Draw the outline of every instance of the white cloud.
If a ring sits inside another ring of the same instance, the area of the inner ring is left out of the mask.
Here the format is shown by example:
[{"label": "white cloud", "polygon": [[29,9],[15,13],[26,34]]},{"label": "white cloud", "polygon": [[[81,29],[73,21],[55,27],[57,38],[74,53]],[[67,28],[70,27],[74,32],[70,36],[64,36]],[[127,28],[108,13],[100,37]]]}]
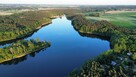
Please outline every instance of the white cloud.
[{"label": "white cloud", "polygon": [[16,3],[19,4],[82,4],[97,5],[136,5],[136,0],[0,0],[0,3],[7,3],[11,4],[9,3],[16,4]]}]

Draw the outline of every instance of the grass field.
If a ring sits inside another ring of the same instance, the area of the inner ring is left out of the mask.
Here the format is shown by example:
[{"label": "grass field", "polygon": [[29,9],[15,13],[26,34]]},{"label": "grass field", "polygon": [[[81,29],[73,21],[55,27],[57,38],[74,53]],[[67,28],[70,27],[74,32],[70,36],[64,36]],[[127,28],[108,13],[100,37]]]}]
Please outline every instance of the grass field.
[{"label": "grass field", "polygon": [[11,15],[15,13],[20,13],[28,11],[34,11],[30,9],[22,9],[20,10],[9,10],[3,11],[5,10],[0,10],[0,16]]},{"label": "grass field", "polygon": [[108,14],[108,13],[100,15],[100,17],[87,16],[86,18],[95,22],[95,21],[106,20],[117,26],[120,26],[128,28],[136,28],[136,12],[124,12],[126,11],[122,12],[111,14],[113,13],[109,14],[111,13]]}]

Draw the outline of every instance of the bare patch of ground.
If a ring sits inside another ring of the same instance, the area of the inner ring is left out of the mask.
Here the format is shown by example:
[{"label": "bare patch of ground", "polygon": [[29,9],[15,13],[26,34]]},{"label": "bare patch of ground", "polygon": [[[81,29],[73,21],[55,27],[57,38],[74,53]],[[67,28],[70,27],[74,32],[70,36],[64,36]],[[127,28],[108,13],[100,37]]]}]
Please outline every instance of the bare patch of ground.
[{"label": "bare patch of ground", "polygon": [[8,12],[0,11],[0,15],[12,15],[13,13]]},{"label": "bare patch of ground", "polygon": [[116,11],[108,11],[104,13],[109,14],[114,14],[126,12],[136,12],[136,10],[132,11],[127,11],[123,10],[119,11],[120,10]]},{"label": "bare patch of ground", "polygon": [[19,10],[8,10],[6,11],[0,10],[0,16],[11,15],[15,13],[20,13],[28,11],[33,11],[35,10],[27,9],[23,9]]}]

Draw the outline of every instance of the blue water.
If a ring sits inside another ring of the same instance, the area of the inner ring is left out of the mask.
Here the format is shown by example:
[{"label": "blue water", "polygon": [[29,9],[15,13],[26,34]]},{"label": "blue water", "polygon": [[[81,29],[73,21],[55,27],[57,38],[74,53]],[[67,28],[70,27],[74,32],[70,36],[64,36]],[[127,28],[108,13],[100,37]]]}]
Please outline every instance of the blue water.
[{"label": "blue water", "polygon": [[[25,39],[29,39],[34,38],[32,39],[38,38],[41,40],[50,41],[52,46],[39,52],[34,54],[34,53],[29,56],[8,62],[8,64],[6,63],[0,65],[0,77],[63,77],[67,76],[70,72],[76,68],[78,68],[83,65],[86,61],[96,57],[106,50],[110,49],[110,44],[107,40],[103,40],[98,38],[85,37],[81,36],[76,30],[75,31],[71,23],[71,21],[67,20],[65,16],[61,17],[63,18],[57,18],[52,20],[52,24],[50,24],[40,29],[31,36]],[[32,56],[34,57],[31,57]]]}]

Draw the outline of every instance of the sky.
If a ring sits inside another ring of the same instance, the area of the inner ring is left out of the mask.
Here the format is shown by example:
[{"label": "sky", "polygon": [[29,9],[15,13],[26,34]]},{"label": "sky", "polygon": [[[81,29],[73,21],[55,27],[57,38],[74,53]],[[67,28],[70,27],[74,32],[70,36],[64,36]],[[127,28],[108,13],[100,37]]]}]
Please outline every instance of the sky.
[{"label": "sky", "polygon": [[80,4],[85,5],[136,5],[136,0],[0,0],[0,3],[3,4],[71,4],[82,5]]}]

